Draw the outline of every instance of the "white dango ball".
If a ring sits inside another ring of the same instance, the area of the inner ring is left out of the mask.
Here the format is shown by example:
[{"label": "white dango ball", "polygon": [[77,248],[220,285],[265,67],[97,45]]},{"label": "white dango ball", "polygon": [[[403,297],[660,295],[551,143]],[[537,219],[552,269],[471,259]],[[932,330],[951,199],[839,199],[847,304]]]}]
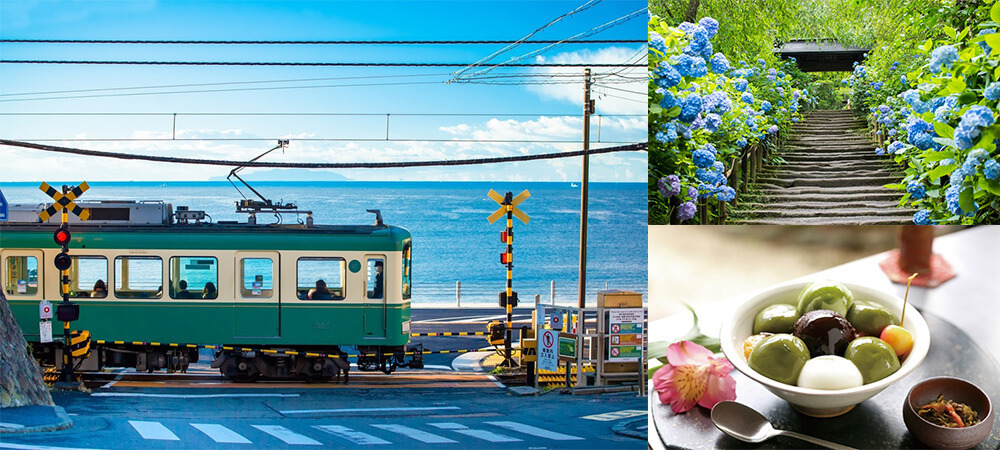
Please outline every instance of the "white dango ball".
[{"label": "white dango ball", "polygon": [[813,358],[806,362],[801,371],[797,383],[799,387],[830,390],[844,389],[863,385],[863,377],[857,367],[850,361],[842,357],[834,355],[826,355]]}]

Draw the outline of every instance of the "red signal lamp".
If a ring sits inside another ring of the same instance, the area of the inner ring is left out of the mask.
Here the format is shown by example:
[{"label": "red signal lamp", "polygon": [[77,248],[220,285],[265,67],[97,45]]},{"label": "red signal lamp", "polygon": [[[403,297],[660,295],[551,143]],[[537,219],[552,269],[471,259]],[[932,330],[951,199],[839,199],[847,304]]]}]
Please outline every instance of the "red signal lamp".
[{"label": "red signal lamp", "polygon": [[62,247],[67,247],[71,239],[71,235],[68,229],[64,227],[60,227],[60,228],[56,230],[53,236],[56,244]]},{"label": "red signal lamp", "polygon": [[506,243],[508,242],[508,235],[507,231],[502,231],[501,234],[501,242]]},{"label": "red signal lamp", "polygon": [[502,264],[507,264],[511,262],[512,262],[512,255],[508,253],[501,253],[500,256],[500,260]]},{"label": "red signal lamp", "polygon": [[54,263],[57,269],[61,271],[68,270],[72,264],[72,260],[70,256],[64,252],[60,252],[54,259]]}]

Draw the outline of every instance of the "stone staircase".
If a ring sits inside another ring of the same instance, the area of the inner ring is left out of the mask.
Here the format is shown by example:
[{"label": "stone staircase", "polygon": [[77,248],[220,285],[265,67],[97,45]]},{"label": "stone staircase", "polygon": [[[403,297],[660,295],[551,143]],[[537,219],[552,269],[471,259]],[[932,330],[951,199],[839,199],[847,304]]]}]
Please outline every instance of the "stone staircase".
[{"label": "stone staircase", "polygon": [[824,110],[810,112],[805,119],[794,125],[781,155],[787,164],[765,164],[752,187],[752,195],[743,197],[733,213],[732,222],[747,224],[811,225],[822,224],[869,225],[912,223],[912,215],[916,211],[896,208],[902,193],[887,189],[882,185],[899,182],[901,176],[895,175],[890,161],[875,154],[875,145],[865,134],[865,122],[850,110]]}]

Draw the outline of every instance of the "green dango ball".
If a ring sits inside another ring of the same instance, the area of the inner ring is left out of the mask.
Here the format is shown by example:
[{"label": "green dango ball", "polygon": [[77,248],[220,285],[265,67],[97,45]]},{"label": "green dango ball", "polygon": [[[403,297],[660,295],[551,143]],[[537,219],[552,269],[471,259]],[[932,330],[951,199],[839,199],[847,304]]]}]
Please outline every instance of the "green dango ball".
[{"label": "green dango ball", "polygon": [[822,281],[816,281],[807,286],[799,295],[797,301],[797,310],[800,315],[810,311],[822,309],[834,311],[845,317],[853,302],[853,295],[847,287],[840,283],[823,279]]},{"label": "green dango ball", "polygon": [[884,328],[890,325],[899,325],[898,319],[886,308],[880,305],[875,304],[863,301],[855,301],[846,316],[847,319],[857,331],[867,336],[879,336]]},{"label": "green dango ball", "polygon": [[764,332],[777,333],[791,333],[799,315],[795,306],[788,304],[776,304],[767,307],[759,312],[754,321],[753,330],[753,335]]},{"label": "green dango ball", "polygon": [[791,385],[795,385],[803,367],[810,358],[809,350],[803,341],[790,334],[776,334],[765,339],[751,352],[748,363],[751,368],[761,374],[776,381]]},{"label": "green dango ball", "polygon": [[901,367],[898,358],[892,347],[884,341],[876,337],[868,336],[855,339],[847,346],[844,357],[854,363],[861,373],[865,384],[871,383],[882,379],[896,372]]}]

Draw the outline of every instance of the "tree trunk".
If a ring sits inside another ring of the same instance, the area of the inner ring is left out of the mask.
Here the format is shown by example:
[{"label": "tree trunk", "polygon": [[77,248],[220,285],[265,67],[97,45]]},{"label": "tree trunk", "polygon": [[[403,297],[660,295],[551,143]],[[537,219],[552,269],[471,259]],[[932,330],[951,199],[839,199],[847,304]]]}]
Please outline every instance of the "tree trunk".
[{"label": "tree trunk", "polygon": [[0,291],[0,407],[15,407],[33,405],[54,405],[48,390],[44,384],[39,366],[27,351],[27,343],[2,291]]},{"label": "tree trunk", "polygon": [[690,0],[685,16],[685,21],[695,23],[697,16],[697,12],[700,5],[700,0]]}]

